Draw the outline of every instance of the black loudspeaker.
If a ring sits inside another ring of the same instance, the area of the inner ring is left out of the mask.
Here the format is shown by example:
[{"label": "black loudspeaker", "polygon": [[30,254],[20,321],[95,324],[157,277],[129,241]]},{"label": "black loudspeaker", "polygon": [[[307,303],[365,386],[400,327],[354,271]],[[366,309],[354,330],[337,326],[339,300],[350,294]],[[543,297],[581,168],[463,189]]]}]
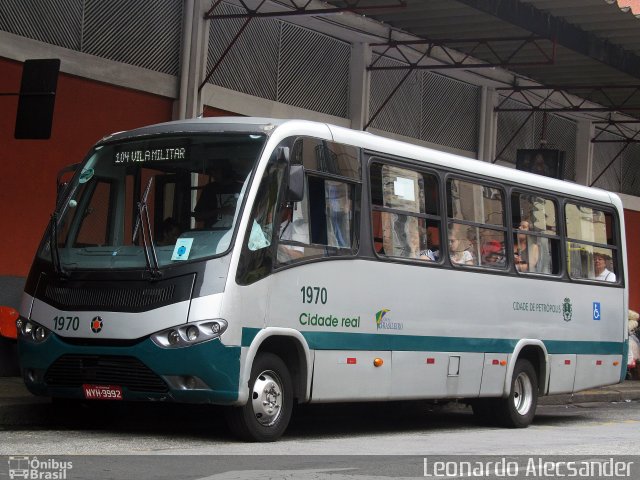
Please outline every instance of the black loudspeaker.
[{"label": "black loudspeaker", "polygon": [[564,178],[564,169],[565,151],[550,149],[517,149],[516,165],[516,169],[563,180]]},{"label": "black loudspeaker", "polygon": [[52,122],[60,63],[60,59],[43,59],[39,60],[28,60],[24,62],[14,136],[17,139],[49,139],[51,135]]}]

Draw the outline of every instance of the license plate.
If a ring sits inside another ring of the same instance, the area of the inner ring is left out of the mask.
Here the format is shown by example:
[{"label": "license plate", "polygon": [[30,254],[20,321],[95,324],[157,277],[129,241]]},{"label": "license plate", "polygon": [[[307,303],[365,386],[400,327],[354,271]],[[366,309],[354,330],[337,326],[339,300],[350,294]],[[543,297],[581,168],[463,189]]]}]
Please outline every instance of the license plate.
[{"label": "license plate", "polygon": [[123,400],[122,387],[118,386],[110,385],[99,385],[83,384],[83,390],[85,399],[92,400]]}]

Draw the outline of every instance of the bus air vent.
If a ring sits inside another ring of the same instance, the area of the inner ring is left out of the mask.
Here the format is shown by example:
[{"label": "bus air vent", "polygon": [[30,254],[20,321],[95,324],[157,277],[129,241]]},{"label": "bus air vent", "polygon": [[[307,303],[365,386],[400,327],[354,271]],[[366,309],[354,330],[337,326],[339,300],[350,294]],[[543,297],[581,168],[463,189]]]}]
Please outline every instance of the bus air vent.
[{"label": "bus air vent", "polygon": [[62,281],[46,275],[42,275],[37,287],[36,298],[41,299],[55,308],[68,311],[106,311],[139,312],[147,311],[168,305],[190,300],[196,274],[189,274],[165,279],[154,282],[129,280],[123,281],[95,280],[91,279],[81,280],[68,280]]},{"label": "bus air vent", "polygon": [[80,387],[85,384],[119,385],[125,387],[131,391],[163,393],[169,391],[166,383],[156,374],[138,359],[134,357],[122,356],[80,355],[68,354],[60,357],[51,365],[45,374],[45,382],[52,387]]},{"label": "bus air vent", "polygon": [[55,302],[55,303],[67,306],[86,307],[102,307],[105,309],[116,307],[148,307],[154,305],[170,303],[174,295],[175,289],[175,285],[169,285],[161,288],[153,287],[138,289],[127,289],[123,288],[111,289],[87,288],[74,288],[54,286],[49,285],[46,289],[46,298]]}]

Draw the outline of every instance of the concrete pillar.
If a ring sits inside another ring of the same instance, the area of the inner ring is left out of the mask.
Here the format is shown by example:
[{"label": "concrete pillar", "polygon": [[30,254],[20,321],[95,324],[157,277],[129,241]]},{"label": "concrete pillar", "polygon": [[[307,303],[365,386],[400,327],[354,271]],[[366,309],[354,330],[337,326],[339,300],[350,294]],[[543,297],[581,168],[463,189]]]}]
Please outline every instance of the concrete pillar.
[{"label": "concrete pillar", "polygon": [[349,113],[350,111],[351,128],[358,130],[362,130],[368,121],[369,117],[370,81],[370,72],[366,69],[371,63],[372,54],[369,45],[364,43],[356,43],[351,46],[350,69],[350,89],[349,94],[350,104]]},{"label": "concrete pillar", "polygon": [[494,109],[497,104],[497,94],[494,88],[483,86],[481,90],[480,108],[478,136],[478,149],[477,156],[478,160],[489,162],[494,160],[496,153],[497,125],[497,113]]},{"label": "concrete pillar", "polygon": [[576,132],[576,148],[575,152],[576,162],[576,175],[575,179],[576,183],[589,186],[593,177],[593,144],[591,141],[594,135],[594,124],[588,120],[578,120]]},{"label": "concrete pillar", "polygon": [[209,0],[185,0],[183,12],[184,17],[183,38],[178,108],[174,116],[178,119],[193,118],[202,114],[203,106],[199,87],[206,74],[210,21],[203,18],[211,4]]}]

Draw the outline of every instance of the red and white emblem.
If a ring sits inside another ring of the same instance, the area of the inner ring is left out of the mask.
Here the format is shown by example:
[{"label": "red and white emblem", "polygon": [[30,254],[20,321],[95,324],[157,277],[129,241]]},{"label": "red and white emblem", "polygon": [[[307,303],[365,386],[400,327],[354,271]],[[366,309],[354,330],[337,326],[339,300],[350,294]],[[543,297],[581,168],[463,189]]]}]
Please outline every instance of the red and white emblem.
[{"label": "red and white emblem", "polygon": [[103,320],[98,316],[97,316],[92,319],[91,324],[91,328],[92,332],[97,333],[98,333],[102,330],[103,324]]}]

